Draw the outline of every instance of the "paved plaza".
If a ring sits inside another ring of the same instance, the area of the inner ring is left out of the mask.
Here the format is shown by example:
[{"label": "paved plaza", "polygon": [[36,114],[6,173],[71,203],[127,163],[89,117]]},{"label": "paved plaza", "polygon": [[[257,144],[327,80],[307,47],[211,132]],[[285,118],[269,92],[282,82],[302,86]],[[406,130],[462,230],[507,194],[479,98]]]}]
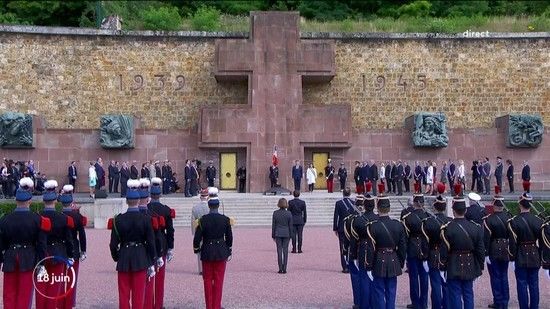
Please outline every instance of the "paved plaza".
[{"label": "paved plaza", "polygon": [[[235,227],[234,232],[234,256],[227,268],[223,302],[225,308],[351,308],[351,287],[349,275],[340,273],[337,239],[329,227],[309,227],[305,226],[304,254],[290,254],[287,275],[277,274],[277,267],[275,245],[271,238],[271,228],[253,228]],[[118,307],[117,280],[114,263],[111,258],[108,247],[109,230],[87,229],[88,243],[88,258],[81,266],[81,275],[78,283],[77,308],[114,308]],[[192,241],[190,228],[176,228],[175,258],[167,267],[165,304],[167,308],[204,308],[202,279],[196,272],[196,258],[192,252]],[[492,301],[488,277],[485,271],[483,276],[474,283],[476,308],[484,308]],[[404,308],[409,301],[408,277],[404,274],[398,278],[397,308]],[[550,281],[540,271],[541,308],[550,308]],[[510,308],[518,308],[514,279],[510,271],[511,297]]]}]

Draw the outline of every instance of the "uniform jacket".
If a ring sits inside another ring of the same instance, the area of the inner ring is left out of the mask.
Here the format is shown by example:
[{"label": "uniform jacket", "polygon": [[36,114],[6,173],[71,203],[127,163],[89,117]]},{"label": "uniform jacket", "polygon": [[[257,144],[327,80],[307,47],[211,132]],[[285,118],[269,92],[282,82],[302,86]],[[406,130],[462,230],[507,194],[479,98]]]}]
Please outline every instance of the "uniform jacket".
[{"label": "uniform jacket", "polygon": [[325,177],[328,177],[328,180],[333,180],[335,172],[335,170],[334,166],[326,166],[325,169]]},{"label": "uniform jacket", "polygon": [[306,203],[302,200],[298,198],[294,198],[288,202],[289,205],[288,210],[292,215],[292,220],[294,225],[303,225],[305,224],[307,220]]},{"label": "uniform jacket", "polygon": [[510,233],[509,241],[511,260],[515,261],[516,267],[533,268],[537,268],[541,266],[540,252],[538,243],[542,243],[542,220],[533,214],[529,213],[520,213],[508,221],[508,226]]},{"label": "uniform jacket", "polygon": [[200,251],[202,261],[225,261],[232,253],[232,246],[233,240],[230,219],[226,216],[218,213],[217,211],[211,213],[207,214],[200,218],[193,242],[194,252],[199,253]]},{"label": "uniform jacket", "polygon": [[13,272],[17,270],[16,265],[19,264],[19,272],[32,271],[38,261],[43,259],[46,255],[47,229],[42,222],[41,216],[29,210],[16,209],[15,211],[6,215],[0,219],[0,263],[3,263],[3,272]]},{"label": "uniform jacket", "polygon": [[483,224],[484,230],[484,244],[486,252],[486,256],[489,256],[492,261],[509,261],[510,257],[508,252],[509,248],[509,232],[507,223],[510,218],[509,214],[505,212],[494,212],[494,213],[484,218]]},{"label": "uniform jacket", "polygon": [[111,239],[109,245],[112,258],[117,263],[116,270],[120,272],[132,272],[144,270],[151,266],[156,257],[155,246],[155,238],[151,218],[141,213],[138,208],[129,208],[127,212],[116,216],[112,221]]},{"label": "uniform jacket", "polygon": [[441,254],[441,269],[447,271],[447,278],[455,280],[473,280],[481,275],[484,265],[485,252],[482,227],[475,223],[464,218],[456,218],[441,227],[441,237],[445,244]]},{"label": "uniform jacket", "polygon": [[404,226],[408,237],[407,242],[407,257],[419,259],[424,260],[427,256],[423,255],[427,252],[427,244],[422,233],[422,221],[430,216],[423,210],[414,208],[411,212],[405,213],[402,219],[402,222]]},{"label": "uniform jacket", "polygon": [[87,219],[75,210],[69,209],[71,210],[63,210],[64,214],[71,217],[74,223],[74,227],[71,231],[73,242],[74,248],[73,253],[75,254],[71,257],[76,260],[80,258],[81,252],[86,252],[87,248],[87,242],[85,230],[85,227],[87,223]]},{"label": "uniform jacket", "polygon": [[291,228],[293,223],[292,218],[292,214],[288,210],[284,209],[279,209],[274,211],[272,219],[272,238],[279,237],[287,237],[285,238],[291,237]]},{"label": "uniform jacket", "polygon": [[175,216],[175,212],[171,208],[166,205],[161,203],[158,201],[152,200],[147,206],[149,213],[154,217],[158,218],[159,222],[159,227],[160,241],[157,242],[157,246],[161,248],[157,248],[157,252],[160,252],[160,256],[166,255],[168,249],[174,249],[174,234],[173,217]]},{"label": "uniform jacket", "polygon": [[465,218],[474,222],[479,225],[483,225],[483,219],[487,214],[484,208],[480,207],[477,203],[472,202],[468,208],[465,214]]},{"label": "uniform jacket", "polygon": [[427,246],[422,249],[426,250],[423,255],[427,258],[428,266],[433,269],[440,269],[441,253],[443,248],[443,242],[440,234],[441,230],[441,226],[447,223],[452,219],[448,217],[441,213],[438,213],[433,216],[429,216],[423,219],[421,228]]},{"label": "uniform jacket", "polygon": [[368,229],[368,234],[372,243],[367,253],[367,270],[371,270],[375,277],[390,278],[398,276],[402,274],[402,269],[404,265],[406,257],[406,233],[402,224],[398,220],[391,219],[387,216],[381,216],[378,220],[371,223]]},{"label": "uniform jacket", "polygon": [[47,251],[46,249],[47,256],[60,256],[64,258],[70,258],[76,255],[74,251],[73,237],[72,235],[74,227],[74,222],[72,218],[62,213],[57,212],[55,209],[45,209],[39,214],[42,216],[48,218],[51,222],[51,230],[47,235]]},{"label": "uniform jacket", "polygon": [[350,224],[351,229],[349,232],[350,236],[349,257],[354,260],[356,259],[358,260],[359,268],[362,270],[366,270],[368,266],[367,261],[367,253],[369,249],[369,246],[373,246],[372,241],[368,236],[368,225],[374,221],[378,220],[378,216],[372,211],[367,211],[361,215],[355,215]]},{"label": "uniform jacket", "polygon": [[344,233],[344,226],[343,222],[346,217],[355,212],[353,206],[354,202],[348,197],[341,199],[335,203],[335,208],[333,218],[333,231],[337,231],[340,233]]},{"label": "uniform jacket", "polygon": [[208,166],[206,169],[206,179],[209,180],[213,179],[212,180],[216,178],[216,168],[213,166]]}]

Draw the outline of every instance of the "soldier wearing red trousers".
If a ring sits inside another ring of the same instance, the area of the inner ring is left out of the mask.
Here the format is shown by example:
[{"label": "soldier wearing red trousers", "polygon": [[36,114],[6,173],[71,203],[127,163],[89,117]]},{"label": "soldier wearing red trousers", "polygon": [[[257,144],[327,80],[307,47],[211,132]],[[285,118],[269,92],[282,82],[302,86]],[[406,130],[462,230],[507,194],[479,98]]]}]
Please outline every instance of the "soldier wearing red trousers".
[{"label": "soldier wearing red trousers", "polygon": [[[138,206],[140,212],[148,218],[152,223],[155,241],[155,249],[156,257],[152,263],[155,267],[156,274],[155,277],[158,275],[159,270],[164,268],[164,261],[159,253],[158,246],[157,244],[160,242],[161,237],[159,229],[159,222],[158,217],[149,212],[147,206],[149,202],[149,194],[150,182],[147,178],[143,178],[139,180],[140,185],[139,190],[140,198]],[[154,307],[155,293],[155,284],[156,278],[154,279],[148,279],[146,282],[144,300],[144,309],[151,309]]]},{"label": "soldier wearing red trousers", "polygon": [[[150,192],[151,198],[150,202],[147,206],[149,213],[158,219],[160,236],[157,240],[156,246],[157,252],[157,256],[161,257],[165,263],[169,262],[173,259],[174,235],[173,218],[175,218],[175,211],[169,207],[159,202],[162,191],[162,180],[156,177],[151,179],[151,185]],[[164,292],[164,283],[166,267],[166,263],[163,267],[158,268],[157,273],[155,277],[154,308],[159,309],[163,308]]]},{"label": "soldier wearing red trousers", "polygon": [[57,199],[56,189],[58,184],[55,180],[47,180],[44,185],[46,191],[43,195],[44,209],[41,213],[42,216],[48,218],[51,222],[51,230],[47,237],[47,256],[52,258],[43,262],[47,272],[51,279],[41,282],[36,282],[36,309],[50,309],[56,307],[57,297],[64,295],[63,285],[65,283],[54,280],[54,276],[64,277],[65,273],[66,267],[74,265],[74,248],[72,234],[72,229],[74,229],[74,223],[73,218],[56,211],[55,206]]},{"label": "soldier wearing red trousers", "polygon": [[72,206],[73,202],[73,198],[72,194],[74,189],[73,185],[65,185],[63,188],[63,193],[58,197],[58,201],[62,204],[64,214],[71,217],[74,223],[74,228],[72,231],[72,235],[74,247],[74,256],[72,257],[74,260],[73,268],[75,272],[75,283],[73,289],[67,293],[67,295],[62,299],[58,300],[57,308],[72,308],[76,306],[76,295],[78,279],[79,263],[85,260],[87,256],[86,253],[86,237],[85,228],[87,224],[87,218],[83,216],[76,210]]},{"label": "soldier wearing red trousers", "polygon": [[108,227],[111,231],[110,250],[112,258],[117,264],[116,269],[118,273],[119,309],[140,308],[144,308],[144,299],[146,280],[153,280],[155,273],[155,267],[153,264],[156,255],[155,250],[155,241],[152,220],[140,212],[138,206],[140,198],[140,194],[137,188],[141,185],[138,180],[130,179],[128,182],[128,189],[126,197],[128,208],[127,212],[116,216],[109,220]]},{"label": "soldier wearing red trousers", "polygon": [[3,279],[3,308],[9,309],[30,308],[32,303],[33,283],[33,271],[36,263],[45,257],[46,251],[46,233],[50,231],[51,227],[50,220],[30,211],[29,207],[31,201],[34,182],[31,179],[26,177],[21,179],[16,194],[16,201],[17,207],[13,212],[6,215],[0,220],[0,262],[2,263]]},{"label": "soldier wearing red trousers", "polygon": [[195,234],[193,242],[194,252],[201,254],[201,259],[203,267],[203,272],[204,288],[206,309],[220,309],[221,307],[223,285],[226,263],[230,259],[232,252],[232,242],[233,242],[230,218],[218,212],[220,202],[217,197],[217,192],[209,192],[211,196],[208,201],[210,212],[200,218]]}]

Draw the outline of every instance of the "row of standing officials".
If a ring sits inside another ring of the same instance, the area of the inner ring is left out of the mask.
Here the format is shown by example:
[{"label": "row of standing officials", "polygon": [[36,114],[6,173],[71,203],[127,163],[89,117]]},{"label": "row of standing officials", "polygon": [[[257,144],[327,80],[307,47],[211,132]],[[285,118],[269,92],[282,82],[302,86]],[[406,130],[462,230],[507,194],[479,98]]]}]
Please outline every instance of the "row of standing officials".
[{"label": "row of standing officials", "polygon": [[[539,308],[539,271],[542,266],[549,279],[550,259],[550,218],[545,218],[532,209],[533,198],[526,192],[518,200],[520,213],[514,217],[510,215],[504,204],[499,187],[495,185],[495,195],[492,205],[486,210],[473,200],[467,208],[461,185],[456,184],[452,204],[453,218],[446,216],[447,201],[442,196],[445,188],[438,186],[439,195],[433,205],[434,213],[424,210],[424,198],[417,184],[413,198],[413,204],[402,210],[400,220],[389,218],[390,202],[387,196],[358,195],[355,201],[350,198],[350,188],[344,189],[344,198],[336,203],[333,229],[339,238],[342,271],[351,275],[354,308],[395,308],[397,279],[406,263],[408,271],[411,303],[406,308],[428,309],[428,296],[431,300],[431,308],[474,308],[474,280],[481,276],[486,264],[489,273],[493,300],[488,308],[508,308],[510,299],[509,292],[508,268],[511,267],[515,275],[519,308]],[[384,185],[380,184],[377,192],[384,192]]]}]

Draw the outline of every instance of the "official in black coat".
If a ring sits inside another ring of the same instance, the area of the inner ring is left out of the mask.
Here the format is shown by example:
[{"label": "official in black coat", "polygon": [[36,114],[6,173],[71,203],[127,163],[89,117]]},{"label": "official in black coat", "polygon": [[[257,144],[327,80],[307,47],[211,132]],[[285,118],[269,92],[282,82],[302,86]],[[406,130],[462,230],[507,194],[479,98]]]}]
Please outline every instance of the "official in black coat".
[{"label": "official in black coat", "polygon": [[287,199],[281,198],[278,202],[279,209],[274,212],[272,218],[272,238],[276,244],[277,250],[277,257],[279,269],[278,274],[286,274],[287,270],[288,254],[288,249],[289,241],[291,237],[292,233],[292,228],[293,224],[292,219],[292,214],[287,210],[288,206]]},{"label": "official in black coat", "polygon": [[506,175],[509,187],[509,193],[514,193],[514,167],[512,162],[509,158],[506,162],[508,165]]},{"label": "official in black coat", "polygon": [[304,226],[307,221],[307,216],[306,205],[305,201],[299,199],[300,191],[295,190],[293,193],[294,198],[288,202],[288,210],[292,215],[292,223],[293,221],[291,239],[292,237],[292,253],[302,253],[303,234],[303,230]]},{"label": "official in black coat", "polygon": [[[19,187],[16,192],[16,202],[17,206],[13,212],[7,214],[0,219],[0,259],[2,263],[3,279],[3,308],[31,308],[33,289],[33,271],[37,262],[46,257],[47,233],[51,231],[51,221],[47,218],[43,217],[29,210],[34,185],[31,178],[22,178],[19,182]],[[46,270],[42,265],[39,272],[43,274]]]},{"label": "official in black coat", "polygon": [[524,193],[520,198],[519,203],[520,213],[508,221],[508,227],[511,235],[509,239],[511,259],[514,263],[518,298],[519,308],[538,308],[539,304],[539,285],[538,274],[541,264],[541,258],[540,254],[541,250],[540,245],[544,240],[542,237],[542,220],[537,216],[530,212],[532,205],[532,198],[528,193]]},{"label": "official in black coat", "polygon": [[299,192],[301,185],[301,181],[303,177],[303,169],[301,165],[300,164],[299,160],[297,160],[296,159],[295,164],[292,168],[292,176],[294,183],[294,190],[298,190]]},{"label": "official in black coat", "polygon": [[378,215],[378,219],[370,224],[368,230],[368,234],[373,245],[367,254],[367,274],[372,282],[372,300],[373,308],[395,308],[397,284],[397,276],[401,275],[406,257],[406,233],[404,227],[400,222],[389,217],[390,207],[390,202],[387,196],[379,195],[377,203]]},{"label": "official in black coat", "polygon": [[333,218],[333,230],[335,234],[339,240],[339,249],[341,265],[343,274],[348,272],[347,262],[345,258],[346,256],[346,252],[344,249],[345,238],[344,229],[344,219],[350,215],[354,213],[353,202],[350,198],[351,192],[350,188],[345,188],[343,192],[343,198],[335,203],[335,206]]},{"label": "official in black coat", "polygon": [[354,178],[354,179],[356,186],[356,193],[358,194],[362,194],[364,190],[363,182],[361,174],[361,168],[362,170],[361,164],[359,161],[355,161]]},{"label": "official in black coat", "polygon": [[138,170],[136,166],[136,163],[138,163],[134,160],[131,165],[130,168],[130,179],[132,179],[137,180],[139,177]]},{"label": "official in black coat", "polygon": [[347,170],[345,167],[344,163],[343,162],[340,164],[340,168],[338,170],[338,175],[340,186],[340,191],[343,191],[346,185],[347,177]]},{"label": "official in black coat", "polygon": [[527,161],[524,161],[522,170],[521,175],[523,183],[523,187],[525,192],[530,193],[530,182],[531,178],[530,171],[530,166],[529,166]]},{"label": "official in black coat", "polygon": [[493,202],[493,213],[485,217],[483,223],[484,230],[485,260],[489,274],[491,287],[493,298],[492,308],[507,308],[509,301],[508,267],[510,258],[508,251],[509,245],[509,231],[507,227],[507,223],[511,216],[504,210],[504,204],[503,199],[500,195],[500,189],[497,185],[495,192],[495,196]]},{"label": "official in black coat", "polygon": [[121,197],[126,197],[127,191],[127,183],[130,178],[130,170],[128,167],[126,162],[124,162],[120,170],[120,175],[121,193]]},{"label": "official in black coat", "polygon": [[499,155],[497,158],[497,162],[495,168],[494,174],[498,188],[502,188],[503,167],[502,159]]},{"label": "official in black coat", "polygon": [[441,276],[447,283],[448,290],[453,292],[448,293],[448,300],[449,308],[474,308],[474,302],[473,281],[481,275],[484,267],[485,247],[484,249],[483,231],[481,226],[465,218],[466,209],[465,200],[460,196],[456,196],[453,201],[453,209],[454,219],[448,223],[443,225],[441,231],[441,236],[444,243],[443,249],[441,255]]},{"label": "official in black coat", "polygon": [[216,169],[213,165],[213,161],[211,160],[209,161],[209,165],[206,169],[206,178],[208,185],[208,187],[214,187],[214,183],[216,178]]},{"label": "official in black coat", "polygon": [[[372,188],[373,192],[372,193],[373,195],[377,195],[377,181],[379,178],[379,174],[377,165],[376,165],[374,160],[371,160],[370,168],[369,179],[370,180],[372,184]],[[367,195],[370,192],[366,192]]]},{"label": "official in black coat", "polygon": [[239,185],[239,189],[238,191],[239,193],[243,193],[245,192],[246,180],[246,168],[245,166],[241,166],[238,170],[237,172],[237,176]]},{"label": "official in black coat", "polygon": [[147,280],[152,280],[155,274],[155,269],[154,262],[156,259],[155,244],[155,240],[152,220],[140,212],[138,207],[140,196],[138,189],[139,185],[139,181],[132,179],[128,181],[128,190],[126,195],[126,199],[128,206],[128,211],[109,220],[108,227],[111,231],[110,243],[109,247],[112,258],[117,264],[116,268],[118,276],[119,308],[144,308],[144,303],[145,286]]},{"label": "official in black coat", "polygon": [[370,176],[370,167],[367,161],[365,161],[361,169],[361,179],[363,187],[363,188],[362,192],[367,193],[365,190],[366,189],[365,186],[367,181],[368,183]]},{"label": "official in black coat", "polygon": [[201,253],[201,260],[203,264],[203,274],[205,298],[206,308],[221,308],[223,286],[223,282],[226,266],[226,262],[231,259],[233,239],[230,218],[218,212],[219,202],[217,196],[211,196],[208,201],[208,205],[210,209],[210,213],[203,216],[200,219],[194,236],[193,243],[194,253]]},{"label": "official in black coat", "polygon": [[[72,232],[75,226],[72,218],[62,213],[56,211],[55,206],[57,199],[56,189],[58,185],[55,180],[49,180],[45,182],[45,193],[43,194],[44,208],[40,215],[49,219],[51,223],[51,230],[47,237],[47,255],[53,257],[60,257],[62,260],[54,259],[49,260],[45,265],[48,275],[63,277],[67,270],[68,263],[71,267],[74,263],[74,256],[75,256]],[[42,292],[36,294],[36,308],[40,309],[55,308],[57,300],[43,296],[45,295],[50,297],[60,295],[64,288],[63,282],[53,282],[51,279],[50,282],[36,282],[36,289]]]},{"label": "official in black coat", "polygon": [[85,230],[88,221],[86,217],[80,214],[80,212],[72,207],[73,202],[73,198],[72,194],[74,189],[73,185],[65,185],[63,188],[63,193],[58,197],[58,201],[63,205],[63,214],[71,217],[74,223],[74,229],[71,229],[74,248],[72,257],[74,260],[73,268],[75,272],[76,278],[75,277],[76,282],[73,288],[62,301],[64,305],[63,308],[72,308],[76,306],[76,299],[79,268],[79,264],[87,258],[86,249],[87,251],[87,242]]},{"label": "official in black coat", "polygon": [[75,161],[72,161],[69,167],[68,168],[68,180],[70,184],[74,187],[76,186],[76,182],[78,175]]},{"label": "official in black coat", "polygon": [[277,187],[279,175],[279,170],[277,166],[278,165],[273,164],[269,169],[269,177],[271,185],[271,188]]}]

